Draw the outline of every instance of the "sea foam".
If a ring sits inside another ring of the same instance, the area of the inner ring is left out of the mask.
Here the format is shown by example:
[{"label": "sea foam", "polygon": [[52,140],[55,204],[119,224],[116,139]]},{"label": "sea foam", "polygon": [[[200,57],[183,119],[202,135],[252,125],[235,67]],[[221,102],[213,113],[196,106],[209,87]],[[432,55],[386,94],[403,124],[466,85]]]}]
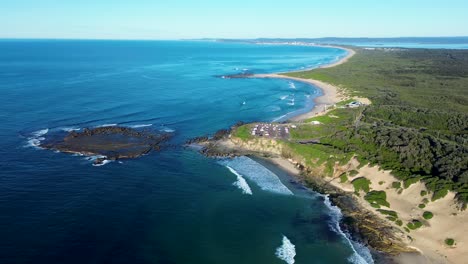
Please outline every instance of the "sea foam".
[{"label": "sea foam", "polygon": [[36,148],[41,149],[40,146],[41,141],[45,140],[45,138],[43,136],[47,134],[49,131],[49,129],[47,128],[45,129],[39,130],[32,133],[30,137],[28,137],[28,141],[27,147],[32,147]]},{"label": "sea foam", "polygon": [[291,243],[291,242],[287,237],[283,235],[282,244],[281,246],[276,249],[276,256],[280,259],[284,261],[289,264],[294,264],[295,262],[294,258],[296,255],[295,245]]},{"label": "sea foam", "polygon": [[294,83],[293,82],[289,82],[289,84],[288,84],[291,89],[296,89],[296,87]]},{"label": "sea foam", "polygon": [[260,164],[249,158],[244,156],[231,159],[225,159],[220,161],[221,165],[228,166],[233,169],[238,173],[258,185],[262,190],[285,195],[294,195],[280,180],[277,175],[273,173]]},{"label": "sea foam", "polygon": [[357,264],[374,264],[374,261],[368,248],[356,242],[352,241],[348,233],[343,232],[339,224],[342,218],[342,214],[340,209],[336,206],[332,205],[330,200],[328,196],[325,196],[324,204],[326,205],[330,212],[331,218],[331,222],[328,224],[333,231],[342,236],[345,241],[350,247],[354,253],[347,259],[352,263]]},{"label": "sea foam", "polygon": [[239,187],[237,188],[241,189],[243,194],[245,194],[252,195],[252,191],[246,180],[242,177],[243,176],[229,166],[226,166],[231,172],[232,173],[237,176],[237,181],[233,183],[233,185]]},{"label": "sea foam", "polygon": [[154,124],[138,124],[136,125],[132,125],[129,127],[134,128],[140,128],[152,126]]}]

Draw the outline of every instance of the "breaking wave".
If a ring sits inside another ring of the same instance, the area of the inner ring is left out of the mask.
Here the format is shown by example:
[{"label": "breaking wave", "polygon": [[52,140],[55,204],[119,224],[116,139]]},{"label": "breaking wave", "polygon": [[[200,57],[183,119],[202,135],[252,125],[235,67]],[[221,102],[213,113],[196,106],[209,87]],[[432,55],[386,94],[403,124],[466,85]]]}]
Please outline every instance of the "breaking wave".
[{"label": "breaking wave", "polygon": [[324,196],[325,198],[324,203],[329,210],[332,219],[329,225],[332,230],[343,237],[344,239],[350,247],[354,253],[347,259],[352,263],[357,264],[374,264],[374,261],[368,248],[356,242],[352,241],[349,235],[345,232],[343,232],[339,224],[341,220],[342,216],[341,210],[336,206],[332,205],[330,200],[328,196]]},{"label": "breaking wave", "polygon": [[260,164],[249,158],[244,156],[231,159],[226,159],[219,161],[222,165],[230,167],[243,176],[258,185],[262,190],[285,195],[294,195],[280,180],[276,175]]},{"label": "breaking wave", "polygon": [[294,264],[295,262],[294,258],[296,255],[295,245],[291,243],[291,242],[287,237],[283,235],[282,244],[281,246],[276,249],[276,256],[280,259],[284,261],[289,264]]},{"label": "breaking wave", "polygon": [[132,125],[128,127],[135,128],[139,128],[152,126],[154,124],[138,124],[136,125]]},{"label": "breaking wave", "polygon": [[39,130],[30,134],[32,135],[29,138],[28,136],[28,142],[27,146],[30,147],[32,147],[40,149],[40,145],[41,141],[45,140],[45,138],[43,136],[47,134],[49,131],[49,129],[47,128],[45,129]]},{"label": "breaking wave", "polygon": [[252,191],[246,180],[242,177],[243,176],[229,166],[225,166],[230,170],[230,172],[237,176],[237,181],[233,183],[233,185],[239,187],[237,188],[241,189],[243,194],[247,194],[252,195]]},{"label": "breaking wave", "polygon": [[296,87],[294,83],[293,82],[289,82],[288,84],[291,89],[296,89]]}]

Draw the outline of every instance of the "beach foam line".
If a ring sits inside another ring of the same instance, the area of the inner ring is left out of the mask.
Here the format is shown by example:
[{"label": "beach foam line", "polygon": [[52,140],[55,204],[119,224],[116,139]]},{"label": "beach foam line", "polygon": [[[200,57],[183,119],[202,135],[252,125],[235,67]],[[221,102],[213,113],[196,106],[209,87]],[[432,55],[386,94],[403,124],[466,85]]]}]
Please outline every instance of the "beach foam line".
[{"label": "beach foam line", "polygon": [[116,126],[119,124],[113,123],[111,124],[106,124],[95,126],[98,127],[109,127]]},{"label": "beach foam line", "polygon": [[240,174],[232,168],[228,166],[226,166],[230,171],[232,173],[237,176],[237,181],[233,183],[233,185],[239,187],[237,188],[241,189],[243,194],[245,194],[252,195],[252,191],[250,187],[246,181],[242,176],[241,174]]},{"label": "beach foam line", "polygon": [[324,203],[329,210],[330,211],[330,215],[332,219],[329,225],[332,230],[343,237],[344,241],[349,245],[353,252],[353,253],[348,259],[351,263],[358,264],[374,264],[374,261],[370,252],[368,248],[358,243],[353,241],[347,233],[343,232],[339,224],[343,216],[340,209],[336,206],[332,205],[327,194],[325,197],[323,198],[325,198]]},{"label": "beach foam line", "polygon": [[230,159],[224,159],[219,161],[219,163],[225,166],[229,166],[244,177],[258,185],[262,190],[278,194],[287,195],[294,195],[280,180],[277,175],[276,175],[260,164],[253,160],[247,157],[243,156]]},{"label": "beach foam line", "polygon": [[296,255],[295,245],[291,243],[291,242],[287,237],[283,235],[282,244],[281,246],[276,249],[276,251],[275,255],[280,259],[284,261],[289,264],[294,264],[295,262],[294,258]]},{"label": "beach foam line", "polygon": [[154,124],[138,124],[136,125],[131,125],[128,127],[135,128],[140,128],[152,126]]}]

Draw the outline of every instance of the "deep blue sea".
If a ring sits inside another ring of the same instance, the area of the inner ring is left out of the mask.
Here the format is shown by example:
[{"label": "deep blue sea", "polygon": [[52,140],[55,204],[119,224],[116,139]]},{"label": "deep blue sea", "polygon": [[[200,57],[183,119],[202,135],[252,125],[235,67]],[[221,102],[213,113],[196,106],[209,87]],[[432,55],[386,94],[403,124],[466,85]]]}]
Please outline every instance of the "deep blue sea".
[{"label": "deep blue sea", "polygon": [[[2,40],[0,47],[0,263],[184,263],[237,263],[372,263],[368,251],[348,239],[337,224],[341,214],[326,198],[296,184],[291,176],[264,161],[245,157],[228,160],[210,159],[180,145],[192,137],[209,134],[240,121],[264,121],[281,120],[313,107],[312,99],[321,93],[318,89],[304,84],[282,80],[224,79],[215,76],[245,72],[264,73],[311,68],[334,61],[345,55],[345,51],[331,48],[287,46],[270,46],[232,43],[169,41],[98,41]],[[35,146],[38,142],[59,131],[115,124],[125,126],[169,132],[175,135],[164,149],[137,159],[111,163],[96,168],[88,158],[39,149]]]}]

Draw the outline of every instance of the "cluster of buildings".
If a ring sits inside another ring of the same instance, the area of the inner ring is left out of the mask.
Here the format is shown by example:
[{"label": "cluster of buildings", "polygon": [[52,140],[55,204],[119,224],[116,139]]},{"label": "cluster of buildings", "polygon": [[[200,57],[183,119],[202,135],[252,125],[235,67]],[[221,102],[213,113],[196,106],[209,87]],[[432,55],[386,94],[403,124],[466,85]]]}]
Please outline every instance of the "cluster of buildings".
[{"label": "cluster of buildings", "polygon": [[[265,123],[260,123],[252,127],[251,131],[251,135],[254,136],[258,136],[272,138],[289,138],[290,134],[290,126],[288,125],[279,124]],[[296,126],[292,125],[291,128],[295,127]]]}]

